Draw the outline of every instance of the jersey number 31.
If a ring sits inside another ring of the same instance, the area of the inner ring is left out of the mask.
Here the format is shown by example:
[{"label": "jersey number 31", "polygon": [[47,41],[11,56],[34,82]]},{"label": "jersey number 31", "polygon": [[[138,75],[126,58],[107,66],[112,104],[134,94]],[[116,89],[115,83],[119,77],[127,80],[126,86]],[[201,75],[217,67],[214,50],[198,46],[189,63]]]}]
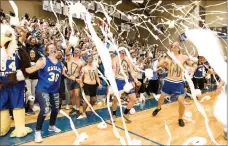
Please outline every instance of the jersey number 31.
[{"label": "jersey number 31", "polygon": [[48,78],[49,81],[54,82],[54,81],[57,82],[59,77],[59,74],[56,74],[52,72],[50,74],[49,72],[50,78]]}]

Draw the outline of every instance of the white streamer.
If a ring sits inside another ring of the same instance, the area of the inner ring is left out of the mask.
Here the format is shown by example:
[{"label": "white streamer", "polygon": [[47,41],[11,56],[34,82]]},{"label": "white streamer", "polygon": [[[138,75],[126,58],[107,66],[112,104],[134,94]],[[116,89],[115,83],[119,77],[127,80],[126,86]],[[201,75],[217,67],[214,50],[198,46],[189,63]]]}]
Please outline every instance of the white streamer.
[{"label": "white streamer", "polygon": [[[192,29],[194,30],[188,30],[186,31],[186,35],[189,39],[197,48],[200,56],[204,56],[215,71],[221,78],[224,82],[227,82],[227,71],[226,62],[225,62],[221,53],[222,49],[218,39],[212,31],[208,30],[196,29]],[[202,35],[205,38],[203,39],[202,40]],[[207,51],[205,51],[205,48],[207,48]],[[219,67],[218,65],[219,63]],[[224,67],[221,67],[222,66]]]},{"label": "white streamer", "polygon": [[207,141],[205,138],[201,137],[193,137],[191,138],[186,141],[185,141],[183,145],[191,145],[189,144],[196,145],[206,145]]},{"label": "white streamer", "polygon": [[210,96],[205,96],[199,101],[202,102],[206,99],[207,100],[211,99],[210,98]]},{"label": "white streamer", "polygon": [[107,106],[110,117],[112,123],[113,131],[114,134],[117,139],[120,139],[120,141],[122,145],[126,145],[126,143],[123,137],[121,136],[120,135],[113,120],[112,114],[110,108],[110,104],[109,106],[110,102],[110,91],[108,91],[107,100]]},{"label": "white streamer", "polygon": [[[205,120],[205,123],[208,134],[213,142],[217,145],[219,145],[214,138],[211,130],[209,126],[209,121],[205,111],[203,107],[198,101],[196,98],[196,94],[195,90],[194,85],[190,77],[187,73],[188,72],[184,72],[186,80],[188,83],[192,94],[192,98],[193,98],[195,103],[198,110],[203,116]],[[169,50],[167,54],[178,64],[176,65],[179,65],[180,66],[183,71],[184,69],[184,68],[181,64],[176,58],[173,53],[172,54]]]},{"label": "white streamer", "polygon": [[95,44],[102,61],[106,72],[107,78],[109,79],[110,83],[115,95],[116,96],[119,103],[120,103],[120,107],[121,117],[123,124],[127,140],[129,145],[131,145],[133,141],[132,141],[128,132],[127,129],[123,116],[122,107],[120,100],[120,97],[115,80],[114,73],[113,75],[112,68],[112,64],[110,55],[108,51],[101,40],[100,39],[97,35],[93,26],[91,23],[91,17],[88,11],[86,10],[84,6],[79,4],[78,7],[80,7],[76,10],[80,10],[86,14],[86,16],[84,20],[87,25],[87,26],[90,31],[90,33]]},{"label": "white streamer", "polygon": [[18,8],[14,1],[13,0],[9,0],[9,2],[12,7],[15,14],[15,17],[18,18]]},{"label": "white streamer", "polygon": [[61,110],[58,112],[65,116],[69,119],[71,128],[75,134],[76,134],[77,138],[74,143],[76,145],[78,145],[85,140],[89,138],[88,137],[86,133],[84,132],[83,131],[80,135],[76,129],[72,120],[71,117],[62,110]]},{"label": "white streamer", "polygon": [[[126,143],[123,137],[121,136],[120,135],[113,120],[112,114],[110,108],[110,91],[111,93],[110,88],[108,88],[107,101],[107,107],[110,117],[112,123],[113,131],[114,134],[117,139],[120,139],[120,141],[122,145],[126,145]],[[101,78],[105,81],[108,86],[106,87],[109,87],[110,86],[106,78],[107,77],[103,77],[105,76],[98,70],[98,74],[99,73]]]},{"label": "white streamer", "polygon": [[17,6],[13,0],[9,0],[9,2],[12,7],[15,14],[15,17],[11,16],[10,17],[10,25],[15,25],[15,26],[19,25],[18,11],[18,7]]},{"label": "white streamer", "polygon": [[[201,114],[203,114],[205,119],[205,123],[207,120],[207,117],[204,116],[206,116],[205,111],[201,109],[201,111],[200,108],[200,104],[199,103],[195,105],[198,105],[197,108],[199,110],[200,110]],[[149,31],[152,36],[153,36],[153,34],[149,29],[146,25],[146,27],[140,26],[137,24],[133,24],[136,25]],[[211,132],[207,123],[206,124],[207,130],[209,133],[210,137],[210,138],[214,139],[211,137],[213,137],[211,133],[210,132]],[[160,41],[162,40],[158,39],[166,49],[168,50],[167,47],[165,47],[165,45]],[[191,91],[194,92],[195,92],[194,86],[193,89],[191,86]],[[169,13],[167,9],[166,9],[163,7],[162,7],[165,11]],[[205,37],[201,37],[201,38],[197,40],[200,40]],[[197,103],[195,98],[193,97],[195,102],[196,103]],[[189,77],[188,82],[190,81],[191,83],[190,79]],[[198,27],[198,26],[194,24],[194,26]],[[194,4],[195,4],[195,2],[191,3]],[[170,13],[172,16],[173,14]],[[212,141],[214,142],[213,139]],[[190,21],[189,23],[191,23]],[[196,95],[192,95],[194,96]],[[205,49],[205,46],[204,47]]]},{"label": "white streamer", "polygon": [[222,92],[217,98],[217,100],[214,106],[214,115],[218,121],[222,123],[225,126],[223,127],[227,127],[227,91],[226,93],[223,89]]},{"label": "white streamer", "polygon": [[[66,48],[66,42],[65,38],[62,33],[60,29],[61,26],[60,25],[59,20],[53,8],[52,1],[52,0],[50,1],[50,5],[51,9],[55,16],[57,20],[57,28],[61,35],[63,42],[62,46],[65,48]],[[61,2],[62,4],[62,1]]]},{"label": "white streamer", "polygon": [[193,123],[197,122],[194,120],[191,119],[193,118],[184,117],[182,118],[185,120]]},{"label": "white streamer", "polygon": [[101,119],[102,123],[100,123],[104,126],[103,127],[99,127],[99,125],[97,126],[101,129],[107,128],[107,124],[106,123],[103,119],[103,118],[99,116],[93,108],[92,106],[88,101],[84,92],[83,88],[81,88],[82,96],[84,100],[88,105],[94,114]]},{"label": "white streamer", "polygon": [[[176,16],[174,15],[174,10],[172,7],[171,9],[173,12],[173,13],[171,13],[163,6],[170,6],[174,7],[179,10],[183,13],[184,13],[183,9],[188,7],[190,6],[191,7],[196,4],[198,4],[198,2],[194,2],[189,5],[185,6],[178,6],[175,4],[174,3],[161,6],[162,10],[159,10],[159,8],[157,8],[159,5],[157,2],[156,7],[155,9],[152,10],[167,12],[175,18],[177,18],[181,20],[184,20],[190,24],[192,24],[196,27],[198,28],[198,24],[194,24],[194,22],[188,21],[188,17],[187,19],[180,18],[180,16]],[[146,22],[151,24],[156,31],[156,27],[153,26],[153,23],[151,23],[150,18],[148,21],[144,21],[143,18],[148,19],[144,15],[138,14],[134,16],[141,18],[139,20],[144,22],[137,23],[133,23],[137,31],[138,31],[137,27],[136,26],[140,27],[149,31],[149,32],[155,39],[160,41],[163,46],[167,49],[163,43],[158,37],[154,35],[147,25]],[[200,104],[195,101],[195,96],[194,91],[195,93],[194,87],[190,87],[190,88],[192,92],[194,101],[197,106],[197,108],[205,118],[205,122],[207,121],[208,123],[208,119],[204,116],[206,116],[206,114],[204,110],[199,108],[202,108]],[[72,12],[74,13],[81,12],[82,8],[81,10],[82,7],[78,7],[76,8],[74,4],[74,10],[72,9],[70,10],[70,14],[69,19],[70,25],[73,33],[74,29],[73,28],[72,23],[74,23],[72,19]],[[119,96],[118,91],[116,87],[116,83],[114,83],[114,76],[108,74],[108,77],[109,81],[113,81],[111,83],[112,88],[113,88],[116,95],[118,95],[117,98],[119,103]],[[204,45],[211,41],[209,41],[206,39],[201,39],[208,35],[204,35],[204,36],[197,39],[201,41],[201,44],[204,44],[203,49],[208,48],[208,47]],[[9,2],[13,8],[16,15],[17,17],[18,15],[18,9],[16,6],[15,8],[16,4],[11,0]],[[223,14],[221,13],[226,13],[227,12],[217,11],[210,11],[213,13],[208,13],[204,15],[218,14],[217,13]],[[224,79],[224,76],[221,77],[221,74],[227,75],[227,72],[220,72],[218,69],[214,71],[216,71],[222,79]],[[100,50],[99,48],[97,49],[101,51],[100,52],[98,51],[99,54],[101,54],[104,49],[101,43],[99,41],[97,44],[102,46],[102,48]],[[105,11],[103,5],[102,7],[102,2],[98,3],[101,5],[102,9],[103,10],[106,17],[109,18],[109,17]],[[120,1],[113,6],[116,11],[119,12],[119,10],[116,10],[116,5],[120,4],[122,2]],[[210,7],[224,4],[225,2],[222,3],[208,6],[205,7]],[[106,70],[107,70],[106,66],[112,64],[109,62],[104,65]],[[106,58],[102,57],[102,62],[106,62]],[[148,9],[151,6],[146,6],[146,8],[141,8],[144,10]],[[208,42],[206,43],[202,43],[202,40],[206,40]],[[194,17],[194,19],[195,19],[202,21],[199,18]],[[207,130],[208,132],[209,125],[206,124]],[[125,15],[122,11],[121,13],[120,11],[121,15]],[[96,37],[92,39],[97,41],[97,39]],[[144,26],[140,26],[140,24],[145,24]],[[213,69],[215,66],[216,65],[212,65]],[[211,139],[212,134],[209,134]],[[94,36],[96,36],[96,33],[92,35]],[[173,39],[167,38],[171,41]],[[122,114],[122,107],[121,109],[121,116]],[[92,28],[90,30],[91,33],[91,30],[95,30]],[[166,34],[162,34],[162,35],[166,36]],[[108,55],[108,61],[110,61]],[[226,82],[227,80],[226,78],[224,81]],[[133,9],[135,10],[130,10],[133,11],[138,9]],[[103,53],[106,55],[107,55],[107,53]],[[125,123],[122,124],[124,124],[124,128],[125,127]],[[127,134],[126,130],[125,128],[125,134],[126,132]],[[129,137],[128,139],[128,144],[129,142]],[[202,52],[205,53],[206,53],[206,51]],[[73,5],[71,2],[71,6]],[[169,32],[170,33],[171,32],[167,31],[165,32]],[[123,122],[123,118],[122,116],[122,120]],[[193,16],[192,14],[189,15]],[[225,68],[222,69],[226,70]],[[188,83],[190,80],[189,78]],[[158,2],[160,3],[162,1]],[[210,64],[212,63],[210,62],[209,62]],[[208,134],[210,132],[209,130]],[[87,10],[86,13],[88,12]],[[114,10],[113,13],[115,12]],[[12,1],[12,5],[11,3]]]},{"label": "white streamer", "polygon": [[167,145],[171,145],[171,141],[172,137],[171,133],[167,124],[165,120],[165,129],[168,134],[169,138],[167,142]]},{"label": "white streamer", "polygon": [[218,4],[216,4],[205,6],[205,8],[218,6],[221,5],[226,4],[228,2],[226,1]]},{"label": "white streamer", "polygon": [[67,114],[62,110],[60,110],[59,113],[60,113],[68,118],[70,122],[71,129],[73,130],[77,137],[79,137],[79,134],[75,127],[73,122],[70,116]]}]

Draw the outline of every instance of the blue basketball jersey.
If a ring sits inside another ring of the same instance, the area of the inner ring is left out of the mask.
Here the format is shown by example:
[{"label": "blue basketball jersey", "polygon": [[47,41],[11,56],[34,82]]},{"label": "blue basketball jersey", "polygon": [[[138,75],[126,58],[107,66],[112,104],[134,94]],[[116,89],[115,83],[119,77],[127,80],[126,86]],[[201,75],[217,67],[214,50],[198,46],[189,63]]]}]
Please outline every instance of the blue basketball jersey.
[{"label": "blue basketball jersey", "polygon": [[46,64],[44,68],[39,70],[38,73],[38,82],[36,87],[36,91],[48,93],[58,93],[59,91],[61,78],[62,74],[63,66],[61,62],[59,61],[55,64],[47,57],[45,57],[46,61]]},{"label": "blue basketball jersey", "polygon": [[7,81],[8,83],[8,79],[7,74],[12,73],[19,69],[20,69],[20,59],[18,54],[16,53],[14,53],[12,57],[8,57],[8,58],[5,65],[1,64],[3,65],[0,64],[0,79],[1,81],[6,83]]},{"label": "blue basketball jersey", "polygon": [[203,64],[201,63],[199,63],[196,70],[194,74],[194,77],[199,78],[203,78],[205,74],[205,68]]}]

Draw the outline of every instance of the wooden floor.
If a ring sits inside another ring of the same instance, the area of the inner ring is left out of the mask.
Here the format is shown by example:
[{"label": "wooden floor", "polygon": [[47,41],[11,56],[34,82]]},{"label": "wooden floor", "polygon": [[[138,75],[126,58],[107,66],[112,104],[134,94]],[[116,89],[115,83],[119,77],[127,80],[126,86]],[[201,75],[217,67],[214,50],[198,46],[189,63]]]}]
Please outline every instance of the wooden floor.
[{"label": "wooden floor", "polygon": [[[193,123],[185,121],[185,127],[179,127],[177,122],[178,116],[178,102],[167,104],[162,106],[162,109],[156,117],[152,117],[151,113],[155,108],[136,113],[130,117],[134,120],[131,124],[127,124],[128,130],[136,134],[130,134],[131,137],[142,141],[142,145],[152,145],[156,144],[150,141],[151,140],[166,145],[169,137],[165,129],[165,124],[165,119],[170,130],[172,136],[171,145],[181,145],[190,138],[195,137],[202,137],[207,139],[207,145],[215,145],[210,139],[207,132],[202,115],[198,111],[193,101],[190,105],[186,105],[186,111],[192,112],[192,119],[196,121],[196,123]],[[120,145],[120,141],[116,139],[113,133],[111,126],[109,124],[107,129],[101,130],[97,128],[97,124],[78,129],[80,133],[81,132],[86,132],[89,138],[81,145]],[[207,93],[202,96],[210,95],[211,99],[202,103],[210,121],[209,124],[216,140],[220,145],[226,145],[227,143],[223,135],[223,128],[221,124],[217,122],[213,115],[213,110],[214,104],[216,100],[216,95],[213,93]],[[25,145],[72,145],[76,138],[76,137],[73,131],[69,131],[64,133],[53,136],[46,138],[44,138],[42,143],[38,144],[33,142],[26,143]],[[28,122],[33,122],[36,120],[36,116],[27,117]],[[118,118],[116,124],[119,127],[123,127],[120,118]],[[118,129],[122,136],[125,135],[123,130]]]},{"label": "wooden floor", "polygon": [[[33,115],[25,116],[26,125],[27,124],[36,122],[39,112],[40,111],[36,111],[35,114],[36,115]],[[94,110],[104,108],[106,107],[103,102],[101,105],[94,105]],[[72,110],[70,109],[71,110],[66,110],[64,105],[63,107],[62,105],[62,109],[65,113],[70,114],[68,113]],[[46,115],[48,116],[44,119],[46,120],[50,119],[50,115]],[[11,127],[14,127],[14,123],[12,120],[11,125]],[[62,114],[58,114],[58,117],[63,117],[63,115]],[[91,111],[88,107],[87,110],[87,111]],[[80,110],[81,112],[82,110],[82,106]]]}]

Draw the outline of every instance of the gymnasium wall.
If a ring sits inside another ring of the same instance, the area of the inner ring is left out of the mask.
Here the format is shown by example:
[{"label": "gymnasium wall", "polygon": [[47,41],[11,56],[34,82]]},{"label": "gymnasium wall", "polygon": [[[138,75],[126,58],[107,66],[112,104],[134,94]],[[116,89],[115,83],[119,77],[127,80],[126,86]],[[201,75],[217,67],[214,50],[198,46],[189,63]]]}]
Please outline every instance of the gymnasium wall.
[{"label": "gymnasium wall", "polygon": [[[176,26],[175,24],[175,28],[168,28],[167,30],[170,35],[171,33],[170,39],[171,40],[167,39],[167,34],[164,35],[160,34],[159,37],[160,40],[154,40],[156,39],[151,36],[150,39],[151,42],[155,42],[154,43],[159,45],[158,50],[166,50],[165,47],[167,47],[168,48],[171,43],[171,42],[178,41],[179,39],[180,33],[181,35],[184,31],[183,27],[179,25],[179,24],[181,21],[176,22],[178,23]],[[160,19],[160,21],[162,17],[164,20],[164,18],[172,20],[176,20],[178,18],[175,18],[170,14],[166,12],[164,13],[160,12],[155,14],[157,16],[161,16]],[[195,26],[191,23],[188,23],[194,21],[194,23],[198,24],[197,20],[195,19],[193,20],[192,16],[188,16],[186,17],[189,22],[183,21],[182,21],[185,26],[190,27],[188,28],[192,28]],[[183,51],[181,52],[185,53],[185,48],[187,48],[189,50],[193,49],[192,48],[192,44],[186,41],[182,43],[180,43],[180,45]],[[171,1],[174,3],[178,6],[179,5],[189,5],[193,2],[182,0]],[[174,15],[177,16],[177,15],[184,16],[184,14],[179,11],[173,11]],[[165,5],[171,3],[170,1],[167,0],[162,2],[162,5]],[[191,13],[194,14],[195,17],[198,12],[198,10],[197,8]],[[188,7],[186,8],[185,9],[185,13],[191,9],[193,7]],[[165,8],[169,9],[169,7],[168,7]],[[172,7],[170,7],[170,8],[174,8]],[[161,39],[162,43],[160,41]],[[172,11],[170,11],[171,12],[172,14]]]},{"label": "gymnasium wall", "polygon": [[[227,4],[224,4],[219,6],[207,8],[205,6],[217,4],[225,1],[223,0],[224,1],[218,0],[219,1],[207,0],[202,0],[194,11],[187,18],[188,21],[183,21],[183,24],[189,28],[194,28],[198,27],[194,25],[194,24],[199,24],[198,20],[196,19],[199,15],[199,6],[206,8],[206,12],[209,11],[220,11],[227,12]],[[164,40],[163,43],[164,45],[161,44],[160,41],[158,41],[151,37],[151,41],[154,42],[159,45],[158,49],[161,50],[165,50],[164,46],[168,47],[171,42],[167,39],[165,40],[164,41],[165,38],[166,36],[159,35],[159,39]],[[190,53],[192,52],[194,46],[191,42],[187,41],[185,41],[180,43],[180,48],[181,46],[182,50],[181,52],[185,54],[187,53],[186,50]],[[172,41],[180,40],[179,39],[179,35],[184,32],[184,31],[183,27],[179,27],[179,29],[178,30],[174,28],[168,29],[169,33],[172,34]],[[221,18],[227,18],[227,14],[220,14],[218,15],[206,15],[205,21],[207,22],[205,23],[209,23],[215,20],[216,18],[216,16],[223,17]],[[220,39],[221,45],[223,50],[223,54],[227,56],[227,40],[223,39],[224,40]],[[225,19],[224,20],[220,23],[213,23],[208,26],[211,27],[221,27],[221,23],[222,23],[223,25],[227,25],[227,20]],[[178,1],[171,1],[177,5],[187,5],[191,3],[190,1],[182,1],[176,0]],[[172,16],[166,13],[164,14],[157,14],[155,15],[160,15],[167,18],[172,20],[173,18]],[[181,13],[175,12],[175,15],[182,15]],[[195,23],[191,23],[189,22],[193,22]]]},{"label": "gymnasium wall", "polygon": [[[49,18],[55,20],[55,17],[53,13],[42,10],[42,2],[41,0],[37,1],[22,1],[18,0],[14,2],[17,4],[19,11],[19,16],[25,15],[23,14],[25,13],[29,13],[30,17],[35,16],[42,18]],[[138,39],[149,44],[157,44],[159,45],[158,49],[161,50],[165,50],[164,46],[168,47],[170,43],[167,38],[166,40],[165,37],[167,36],[159,35],[160,40],[164,40],[163,45],[150,34],[149,31],[142,28],[138,28],[138,31],[134,30],[131,30],[128,34],[128,36],[126,32],[122,35],[129,38],[133,39],[139,36],[139,38]],[[117,6],[118,9],[122,11],[126,11],[137,8],[133,3],[127,3],[129,4],[124,3],[126,4],[121,4]],[[176,30],[177,29],[173,28],[168,30],[172,35],[172,41],[178,40],[179,39],[179,35],[185,31],[180,29],[181,30],[176,31]],[[206,11],[227,11],[227,8],[225,4],[218,6],[214,7],[206,8]],[[207,5],[212,5],[218,3],[224,2],[224,0],[223,1],[219,0],[204,0],[199,4],[204,7]],[[4,12],[8,13],[9,11],[13,11],[8,1],[1,1],[1,8],[2,8]],[[183,51],[185,54],[185,48],[187,48],[191,53],[192,48],[192,44],[188,42],[183,42],[185,43],[181,43],[181,47],[184,48]],[[188,5],[192,2],[183,0],[175,0],[171,3],[175,3],[177,5]],[[173,18],[170,14],[166,13],[159,13],[157,12],[153,15],[160,16],[161,16],[172,20]],[[206,23],[213,21],[216,17],[218,15],[207,15],[206,18]],[[83,21],[78,19],[74,19],[74,20],[78,27],[84,27],[84,23]],[[221,26],[222,24],[226,24],[226,19],[224,19],[221,24],[216,22],[216,23],[211,24],[210,26],[217,27]],[[114,21],[116,25],[120,25],[123,21],[119,19],[114,19]],[[194,28],[194,25],[190,23],[184,22],[184,25],[188,26],[190,28]],[[194,19],[190,14],[189,19],[189,21],[193,21],[197,24],[196,19]],[[197,7],[193,13],[195,17],[198,13],[199,9]],[[222,18],[226,18],[228,16],[225,14],[219,14],[218,16]],[[171,2],[172,1],[167,1],[162,1],[162,5],[165,5]],[[67,16],[61,15],[57,15],[61,19],[65,19],[66,17]],[[183,14],[177,11],[175,11],[175,15],[183,15]],[[95,14],[98,16],[103,17],[103,14],[99,13]],[[224,41],[222,44],[225,51],[225,49],[226,43],[225,45]],[[111,3],[113,1],[106,0],[107,3]],[[114,34],[117,34],[117,32],[113,31]],[[225,55],[228,52],[224,51]],[[94,28],[97,29],[97,27]],[[147,40],[144,39],[147,38]]]},{"label": "gymnasium wall", "polygon": [[[18,7],[19,13],[19,17],[25,15],[23,14],[27,13],[31,16],[29,17],[35,16],[43,18],[46,18],[55,19],[54,15],[53,14],[42,10],[42,1],[27,1],[23,0],[25,1],[15,0],[17,1],[14,1]],[[13,11],[13,10],[9,2],[5,0],[1,1],[1,7],[5,13],[8,13],[9,11]]]},{"label": "gymnasium wall", "polygon": [[[23,0],[25,1],[17,0],[15,1],[14,1],[18,7],[19,11],[19,17],[23,16],[26,12],[27,13],[31,16],[30,17],[36,16],[39,18],[51,18],[49,19],[54,20],[56,19],[53,13],[46,11],[45,12],[42,8],[42,0],[34,1],[29,1]],[[130,3],[126,5],[126,3],[125,3],[117,6],[118,9],[122,11],[128,11],[132,9],[137,8],[133,3]],[[1,1],[1,7],[6,14],[10,13],[8,12],[13,10],[9,2],[7,1]],[[77,27],[82,28],[85,26],[83,21],[79,19],[74,19],[74,21],[77,25]],[[121,25],[122,20],[118,19],[113,17],[114,23],[117,25]],[[131,31],[128,36],[130,38],[134,38],[135,34],[135,31]],[[67,16],[57,14],[60,20],[63,19],[67,18]],[[102,18],[104,15],[101,13],[96,13],[96,16],[98,16]],[[106,3],[111,4],[112,2],[113,1],[107,0],[105,0]],[[145,33],[144,30],[142,30],[139,32],[143,34]],[[111,31],[115,34],[117,34],[117,32],[113,31]],[[123,36],[127,36],[125,32]],[[95,29],[98,29],[96,26]],[[97,23],[96,21],[95,23]]]},{"label": "gymnasium wall", "polygon": [[[17,0],[15,2],[18,7],[19,11],[19,17],[25,14],[25,13],[29,13],[30,17],[35,16],[42,18],[49,18],[55,20],[55,17],[53,13],[42,10],[42,2],[41,0],[37,1],[23,1]],[[125,37],[129,37],[127,38],[133,39],[138,37],[139,40],[144,41],[144,39],[148,37],[147,43],[152,44],[156,43],[155,42],[154,39],[147,30],[146,30],[142,28],[138,28],[138,32],[136,29],[135,30],[131,30],[127,35],[126,31],[123,35]],[[125,3],[117,6],[118,9],[122,11],[128,11],[137,8],[133,3]],[[8,1],[1,1],[1,7],[5,13],[7,13],[14,10],[12,8]],[[84,27],[84,23],[83,21],[78,19],[74,19],[74,20],[78,27]],[[183,4],[189,4],[189,2],[176,0],[178,1],[174,2],[178,5]],[[119,19],[114,19],[114,23],[117,25],[120,25],[123,21]],[[63,15],[59,15],[57,16],[61,19],[65,19],[65,16]],[[102,17],[103,15],[104,14],[98,13],[95,15]],[[163,4],[171,3],[168,1],[163,1],[162,5]],[[113,2],[109,0],[104,1],[110,4]],[[171,17],[167,14],[165,15],[168,15],[163,17]],[[156,16],[160,15],[162,14],[157,13]],[[117,32],[113,31],[115,35],[115,33]],[[139,35],[140,33],[140,37]]]}]

